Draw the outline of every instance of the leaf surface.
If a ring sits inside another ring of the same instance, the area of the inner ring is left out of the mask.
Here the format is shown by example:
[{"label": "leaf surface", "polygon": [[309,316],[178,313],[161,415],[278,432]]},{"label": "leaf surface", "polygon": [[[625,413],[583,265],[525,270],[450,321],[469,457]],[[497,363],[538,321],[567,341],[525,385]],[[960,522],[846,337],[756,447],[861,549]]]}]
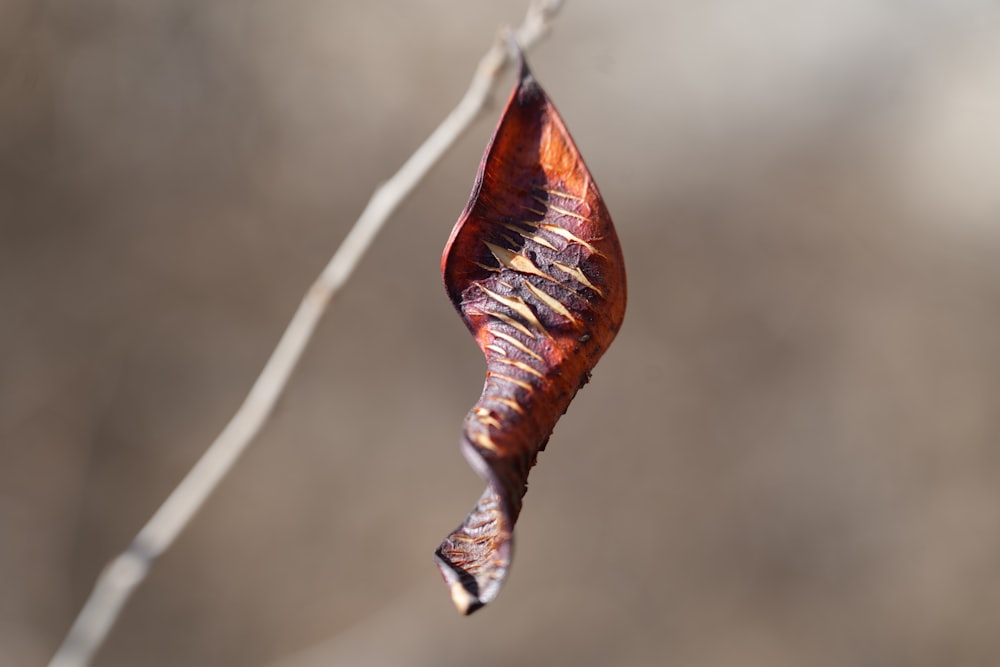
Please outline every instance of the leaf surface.
[{"label": "leaf surface", "polygon": [[521,509],[529,472],[561,416],[619,330],[626,305],[626,276],[620,245],[605,204],[561,117],[522,59],[520,75],[480,165],[469,202],[452,231],[441,259],[445,290],[486,357],[487,369],[483,393],[464,421],[462,449],[467,460],[488,485],[466,520],[442,542],[434,556],[459,611],[467,615],[496,598],[511,563],[514,526]]}]

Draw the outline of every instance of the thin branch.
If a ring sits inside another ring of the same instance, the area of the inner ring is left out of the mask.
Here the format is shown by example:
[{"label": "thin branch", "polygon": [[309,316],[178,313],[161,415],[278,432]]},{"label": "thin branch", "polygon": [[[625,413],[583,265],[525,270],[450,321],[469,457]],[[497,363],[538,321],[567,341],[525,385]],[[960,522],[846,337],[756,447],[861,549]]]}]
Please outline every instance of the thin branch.
[{"label": "thin branch", "polygon": [[[155,559],[169,548],[265,424],[333,296],[343,287],[379,230],[394,211],[482,111],[500,74],[510,60],[505,31],[480,61],[469,88],[457,106],[391,178],[376,189],[362,213],[314,284],[311,286],[242,405],[207,450],[132,541],[131,546],[106,566],[49,667],[81,667],[88,665],[108,635],[128,598],[147,576]],[[561,0],[533,0],[522,25],[515,31],[515,40],[526,50],[548,33],[551,21],[562,4]]]}]

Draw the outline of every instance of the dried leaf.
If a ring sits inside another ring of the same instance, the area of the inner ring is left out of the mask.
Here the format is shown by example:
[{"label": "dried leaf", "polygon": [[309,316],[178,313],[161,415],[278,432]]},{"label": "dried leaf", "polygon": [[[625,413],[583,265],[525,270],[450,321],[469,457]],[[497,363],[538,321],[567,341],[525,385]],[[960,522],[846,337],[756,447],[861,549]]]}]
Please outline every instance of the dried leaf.
[{"label": "dried leaf", "polygon": [[487,374],[483,394],[465,419],[462,447],[466,459],[489,485],[464,523],[443,541],[435,558],[459,611],[467,615],[496,598],[511,562],[513,529],[527,488],[527,476],[558,420],[620,328],[626,304],[626,278],[620,246],[605,204],[560,116],[522,59],[519,78],[479,168],[469,203],[453,229],[441,262],[447,292],[487,359]]}]

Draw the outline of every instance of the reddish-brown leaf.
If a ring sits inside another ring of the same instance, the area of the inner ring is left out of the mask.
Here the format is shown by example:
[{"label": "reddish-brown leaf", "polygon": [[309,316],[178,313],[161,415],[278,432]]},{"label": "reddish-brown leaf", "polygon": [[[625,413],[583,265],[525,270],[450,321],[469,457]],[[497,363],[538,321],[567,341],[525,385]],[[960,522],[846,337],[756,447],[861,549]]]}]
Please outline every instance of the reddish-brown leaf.
[{"label": "reddish-brown leaf", "polygon": [[621,326],[626,302],[626,277],[620,246],[606,206],[559,114],[522,59],[519,79],[481,162],[469,202],[450,235],[441,263],[447,292],[487,359],[484,393],[465,419],[462,448],[468,462],[489,485],[464,523],[443,541],[435,555],[459,612],[469,614],[496,598],[511,562],[513,529],[526,491],[528,474],[557,422]]}]

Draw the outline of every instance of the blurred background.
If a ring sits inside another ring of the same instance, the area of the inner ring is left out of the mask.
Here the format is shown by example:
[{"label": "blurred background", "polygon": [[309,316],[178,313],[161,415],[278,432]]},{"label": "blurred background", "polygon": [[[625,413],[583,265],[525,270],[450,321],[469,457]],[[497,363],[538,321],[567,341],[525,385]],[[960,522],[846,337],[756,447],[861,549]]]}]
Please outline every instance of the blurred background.
[{"label": "blurred background", "polygon": [[[461,422],[482,388],[483,359],[444,295],[437,263],[510,85],[508,73],[495,103],[397,213],[328,315],[266,431],[133,598],[95,664],[104,666],[525,665],[996,666],[1000,652],[1000,6],[990,1],[790,0],[569,1],[531,65],[562,113],[606,198],[628,259],[630,302],[623,331],[559,426],[532,475],[511,575],[499,600],[470,619],[456,615],[431,554],[477,499],[482,484],[457,451]],[[236,409],[300,299],[380,181],[393,172],[457,101],[499,25],[520,22],[525,2],[301,0],[296,2],[3,0],[0,17],[0,666],[42,665],[50,658],[106,561],[122,549]]]}]

